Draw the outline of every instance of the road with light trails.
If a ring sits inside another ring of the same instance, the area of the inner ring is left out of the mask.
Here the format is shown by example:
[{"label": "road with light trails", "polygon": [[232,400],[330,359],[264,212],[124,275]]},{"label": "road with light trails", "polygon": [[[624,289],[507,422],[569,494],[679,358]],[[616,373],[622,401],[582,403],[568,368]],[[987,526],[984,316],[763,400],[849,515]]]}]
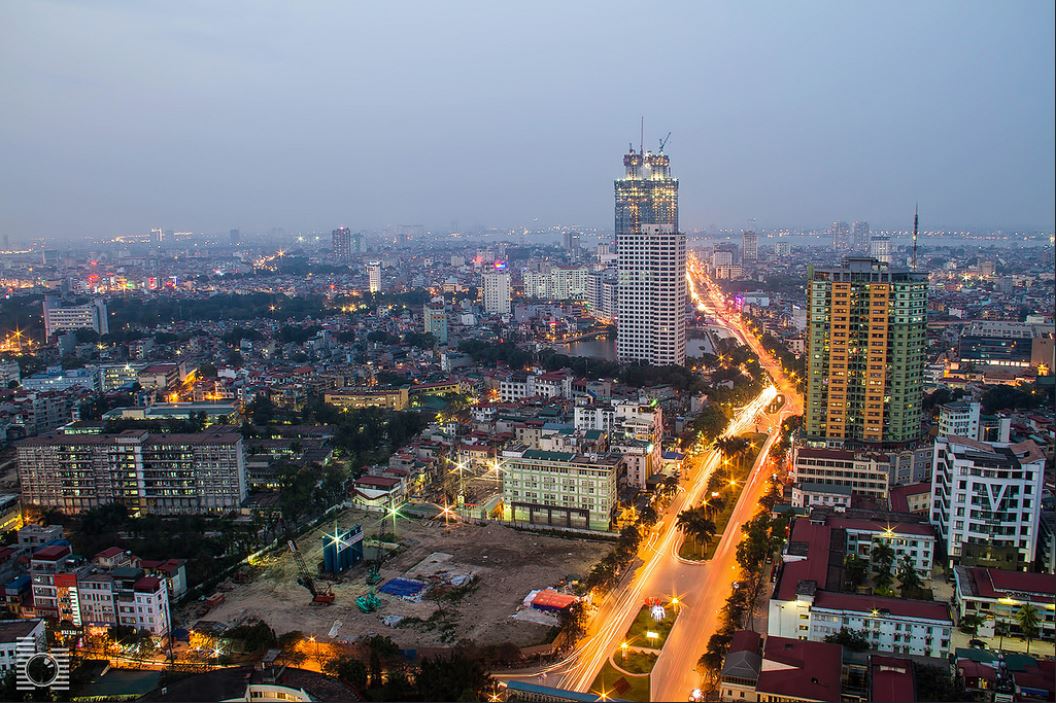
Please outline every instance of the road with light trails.
[{"label": "road with light trails", "polygon": [[[700,280],[706,299],[697,292],[696,280],[700,279],[699,267],[694,268],[688,284],[694,302],[701,311],[708,311],[744,343],[751,346],[778,385],[769,387],[738,412],[727,428],[727,435],[755,430],[757,424],[770,433],[723,534],[714,558],[706,563],[685,562],[676,554],[683,535],[674,527],[678,512],[699,503],[712,471],[719,465],[720,452],[708,451],[686,462],[687,487],[678,493],[638,552],[642,563],[598,604],[586,635],[566,659],[532,674],[504,676],[582,692],[588,691],[608,658],[615,652],[646,597],[678,595],[683,607],[652,676],[652,700],[686,700],[690,691],[701,683],[695,666],[718,622],[718,614],[737,576],[735,554],[742,524],[753,517],[766,486],[765,455],[779,434],[774,431],[787,416],[799,413],[799,401],[777,362],[761,348],[736,319],[723,315],[717,289]],[[768,416],[764,411],[780,390],[785,394],[785,403],[778,412]]]}]

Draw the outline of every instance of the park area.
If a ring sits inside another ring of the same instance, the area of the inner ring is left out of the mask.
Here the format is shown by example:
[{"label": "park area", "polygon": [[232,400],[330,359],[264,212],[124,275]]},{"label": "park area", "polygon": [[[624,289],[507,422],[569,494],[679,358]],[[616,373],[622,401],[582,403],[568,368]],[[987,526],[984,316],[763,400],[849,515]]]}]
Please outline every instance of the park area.
[{"label": "park area", "polygon": [[[366,580],[369,568],[361,562],[334,580],[316,579],[320,591],[331,587],[336,601],[330,605],[313,605],[308,590],[298,583],[297,566],[289,551],[280,550],[254,562],[243,582],[226,581],[219,586],[220,601],[205,613],[200,602],[189,603],[177,616],[181,626],[192,627],[201,620],[233,626],[261,619],[278,634],[297,631],[321,641],[348,642],[374,634],[388,636],[403,649],[444,646],[467,638],[482,646],[510,643],[522,647],[548,642],[554,634],[552,625],[513,617],[530,591],[560,585],[564,579],[582,577],[612,546],[605,541],[558,537],[517,530],[496,524],[479,525],[437,520],[438,519],[399,519],[395,539],[399,546],[386,556],[380,568],[376,592],[381,604],[375,612],[361,612],[355,600],[371,592]],[[376,513],[348,511],[296,540],[314,579],[322,556],[324,535],[333,532],[333,526],[362,525],[368,546],[381,531],[388,533],[384,541],[391,544],[392,523]],[[429,584],[429,588],[415,590],[414,584]],[[368,558],[375,548],[367,546]]]}]

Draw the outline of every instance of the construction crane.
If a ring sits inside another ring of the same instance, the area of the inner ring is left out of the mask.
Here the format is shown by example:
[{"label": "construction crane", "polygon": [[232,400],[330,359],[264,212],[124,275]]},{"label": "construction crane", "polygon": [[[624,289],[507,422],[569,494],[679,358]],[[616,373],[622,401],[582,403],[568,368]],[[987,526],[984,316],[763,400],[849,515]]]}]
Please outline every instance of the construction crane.
[{"label": "construction crane", "polygon": [[336,597],[332,590],[332,586],[328,585],[325,591],[319,590],[311,576],[303,557],[298,548],[292,537],[287,540],[288,546],[292,554],[297,565],[299,574],[298,583],[307,589],[312,595],[311,605],[329,605],[335,602]]},{"label": "construction crane", "polygon": [[662,153],[667,143],[670,138],[672,133],[669,131],[665,137],[659,141],[659,152]]}]

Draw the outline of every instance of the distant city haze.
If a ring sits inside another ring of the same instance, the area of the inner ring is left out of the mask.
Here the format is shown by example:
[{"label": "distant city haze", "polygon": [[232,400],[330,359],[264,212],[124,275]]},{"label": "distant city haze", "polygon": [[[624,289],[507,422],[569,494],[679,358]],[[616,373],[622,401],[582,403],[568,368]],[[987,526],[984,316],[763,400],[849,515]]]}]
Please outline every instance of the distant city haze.
[{"label": "distant city haze", "polygon": [[356,230],[411,223],[438,230],[571,224],[612,230],[613,188],[629,143],[639,143],[639,117],[645,115],[645,149],[653,149],[669,131],[672,172],[679,177],[681,228],[823,226],[834,220],[867,220],[875,227],[911,227],[914,202],[921,202],[922,227],[1053,229],[1056,209],[1053,2],[686,3],[574,2],[487,3],[45,2],[0,5],[0,233],[14,243],[41,237],[71,241],[163,227],[206,232],[286,230],[328,232],[342,223]]}]

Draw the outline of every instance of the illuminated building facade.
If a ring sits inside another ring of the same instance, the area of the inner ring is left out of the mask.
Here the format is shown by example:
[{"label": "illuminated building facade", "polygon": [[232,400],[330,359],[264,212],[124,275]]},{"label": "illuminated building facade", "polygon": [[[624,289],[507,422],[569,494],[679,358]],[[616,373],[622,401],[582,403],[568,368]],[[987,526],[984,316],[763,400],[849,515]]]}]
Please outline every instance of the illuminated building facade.
[{"label": "illuminated building facade", "polygon": [[812,269],[808,277],[808,387],[806,401],[806,437],[840,446],[846,443],[872,445],[910,443],[920,438],[920,430],[926,323],[927,277],[924,273],[893,271],[875,259],[850,257],[842,267]]},{"label": "illuminated building facade", "polygon": [[748,230],[742,233],[742,264],[755,263],[758,259],[758,236],[756,232]]},{"label": "illuminated building facade", "polygon": [[381,263],[378,261],[371,261],[367,263],[368,283],[368,289],[371,294],[375,294],[381,291]]},{"label": "illuminated building facade", "polygon": [[686,238],[678,229],[678,179],[671,177],[669,157],[665,153],[636,152],[632,149],[624,156],[625,176],[615,181],[615,230],[619,272],[617,295],[618,325],[617,350],[620,360],[643,360],[655,365],[680,365],[685,363],[686,349],[685,306],[686,300]]},{"label": "illuminated building facade", "polygon": [[340,227],[332,231],[332,248],[335,260],[341,263],[346,263],[351,259],[352,253],[352,235],[351,230],[347,227]]},{"label": "illuminated building facade", "polygon": [[91,329],[101,335],[109,334],[107,304],[101,299],[96,299],[85,305],[65,306],[53,298],[45,297],[43,304],[45,331],[45,336],[49,338],[54,334],[82,329]]},{"label": "illuminated building facade", "polygon": [[504,262],[498,262],[493,270],[485,271],[482,277],[484,311],[490,314],[507,315],[511,314],[511,278]]}]

